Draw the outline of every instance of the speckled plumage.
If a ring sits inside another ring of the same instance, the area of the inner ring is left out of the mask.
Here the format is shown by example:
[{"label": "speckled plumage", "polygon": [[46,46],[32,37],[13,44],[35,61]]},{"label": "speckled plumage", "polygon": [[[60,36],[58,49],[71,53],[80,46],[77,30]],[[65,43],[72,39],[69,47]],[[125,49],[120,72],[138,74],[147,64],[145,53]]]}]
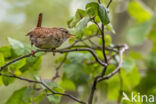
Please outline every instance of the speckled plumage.
[{"label": "speckled plumage", "polygon": [[66,29],[62,28],[55,28],[57,27],[52,28],[38,27],[28,33],[27,36],[31,37],[30,38],[31,43],[37,47],[43,49],[50,49],[59,47],[69,36],[69,33]]}]

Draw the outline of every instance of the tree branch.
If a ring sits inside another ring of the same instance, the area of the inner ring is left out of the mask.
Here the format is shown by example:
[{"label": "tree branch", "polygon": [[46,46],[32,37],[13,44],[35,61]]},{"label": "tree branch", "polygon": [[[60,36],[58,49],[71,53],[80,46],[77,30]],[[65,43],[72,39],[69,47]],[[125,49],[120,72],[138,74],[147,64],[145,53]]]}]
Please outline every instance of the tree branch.
[{"label": "tree branch", "polygon": [[[88,104],[92,104],[93,98],[96,88],[97,82],[98,84],[98,79],[103,77],[105,74],[107,67],[106,65],[103,69],[101,74],[96,76],[94,79],[94,82],[93,82],[91,90],[90,95],[88,99]],[[95,22],[95,18],[93,18],[93,21],[97,26],[101,33],[102,38],[101,36],[102,42],[102,50],[104,58],[106,64],[108,65],[108,61],[105,50],[106,50],[105,41],[105,39],[104,34],[105,36],[104,31],[104,25],[102,22],[101,27],[100,29],[100,27],[96,21]],[[107,8],[108,8],[112,1],[113,0],[110,0],[107,6]],[[101,4],[101,2],[102,1],[98,0],[98,3]]]},{"label": "tree branch", "polygon": [[[87,51],[91,53],[94,57],[95,59],[99,64],[103,66],[107,66],[107,64],[102,62],[97,56],[95,52],[93,52],[95,51],[90,48],[76,48],[74,49],[64,49],[56,50],[56,52],[61,53],[66,53],[76,51]],[[0,68],[0,72],[5,68],[11,64],[16,62],[17,61],[18,61],[24,58],[32,56],[30,52],[29,54],[19,57],[11,61],[4,65]],[[52,50],[48,49],[49,50],[44,50],[41,49],[34,51],[34,55],[35,54],[39,52],[52,52]]]},{"label": "tree branch", "polygon": [[104,25],[102,23],[101,35],[102,35],[101,39],[102,37],[102,49],[105,62],[106,63],[108,64],[108,62],[105,50],[106,50],[105,47],[105,39],[104,34],[105,36],[104,31]]},{"label": "tree branch", "polygon": [[82,101],[71,95],[65,93],[61,93],[53,91],[50,87],[49,89],[49,86],[47,84],[42,81],[38,81],[25,78],[16,76],[14,75],[9,75],[0,73],[1,76],[14,78],[25,81],[30,83],[34,83],[43,85],[46,89],[50,91],[51,93],[57,95],[55,94],[59,95],[66,96],[77,102],[81,103],[82,104],[86,104],[86,103]]},{"label": "tree branch", "polygon": [[123,48],[121,49],[119,53],[120,53],[120,60],[118,65],[114,71],[108,75],[103,77],[99,79],[98,78],[98,82],[102,81],[106,79],[108,79],[114,75],[118,72],[119,72],[121,67],[122,67],[123,59],[123,52],[128,49],[128,45],[125,44]]},{"label": "tree branch", "polygon": [[113,0],[109,0],[109,2],[107,6],[108,9],[110,5],[112,1]]}]

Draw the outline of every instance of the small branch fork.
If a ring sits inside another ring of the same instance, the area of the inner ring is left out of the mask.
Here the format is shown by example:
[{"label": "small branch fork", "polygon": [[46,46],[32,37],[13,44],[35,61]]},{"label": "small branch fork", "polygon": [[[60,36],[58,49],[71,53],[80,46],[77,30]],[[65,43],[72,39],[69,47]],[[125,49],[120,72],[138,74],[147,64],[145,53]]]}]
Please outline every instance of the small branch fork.
[{"label": "small branch fork", "polygon": [[[22,59],[29,57],[33,56],[32,55],[31,53],[25,55],[17,58],[11,61],[0,67],[0,76],[15,78],[21,80],[31,83],[38,84],[40,84],[47,88],[51,93],[51,94],[55,94],[64,96],[68,97],[73,100],[79,103],[84,104],[92,104],[94,95],[96,88],[97,84],[104,80],[111,78],[114,75],[119,72],[123,62],[123,54],[128,48],[129,47],[125,44],[126,45],[118,45],[111,47],[106,47],[105,44],[104,31],[104,27],[103,23],[100,27],[99,24],[93,19],[93,24],[94,22],[97,26],[101,33],[101,35],[96,34],[91,36],[86,37],[80,40],[76,40],[74,43],[67,47],[60,49],[55,50],[56,53],[65,53],[65,54],[64,58],[56,68],[56,73],[52,80],[55,80],[59,75],[58,71],[66,60],[69,52],[75,52],[86,51],[90,53],[91,53],[95,60],[96,61],[92,61],[95,62],[102,66],[103,68],[102,72],[94,78],[93,85],[92,83],[90,93],[89,95],[88,102],[84,102],[73,96],[65,93],[61,93],[57,92],[54,91],[50,88],[42,81],[38,81],[25,78],[14,75],[15,74],[9,75],[1,73],[2,71],[3,70],[7,68],[10,65]],[[117,61],[117,66],[114,70],[114,71],[107,75],[105,75],[105,73],[109,64],[110,57],[108,60],[106,54],[106,50],[108,51],[115,52],[115,53],[120,55],[120,59],[118,63]],[[92,39],[96,37],[101,38],[102,40],[102,46],[100,46],[94,43],[92,40]],[[33,52],[34,56],[37,53],[42,52],[46,53],[49,52],[53,52],[53,50],[49,49],[47,50],[39,49]],[[102,50],[104,59],[100,59],[95,52],[97,50]],[[42,19],[42,14],[39,14],[38,22],[36,27],[41,27]],[[113,0],[109,0],[109,4],[108,2],[107,8],[109,7],[112,1]],[[87,41],[92,45],[84,44],[85,42],[83,41]],[[99,5],[101,2],[102,1],[98,0]],[[80,44],[78,43],[84,43],[82,44],[84,45]]]},{"label": "small branch fork", "polygon": [[[113,72],[106,76],[105,77],[105,72],[106,72],[108,64],[108,60],[106,54],[105,38],[104,35],[105,35],[104,32],[104,25],[102,22],[101,27],[99,26],[97,22],[96,22],[94,18],[93,19],[93,23],[95,23],[100,31],[101,33],[102,38],[101,36],[102,40],[102,50],[105,62],[107,65],[107,66],[102,66],[104,67],[103,70],[100,75],[98,75],[94,78],[93,85],[92,83],[90,94],[88,100],[88,104],[92,104],[94,95],[96,89],[97,83],[98,83],[106,79],[108,79],[121,70],[120,69],[120,68],[122,65],[123,52],[128,49],[128,46],[127,45],[123,45],[125,46],[119,51],[120,57],[120,61],[117,67]],[[110,5],[112,1],[113,0],[109,0],[109,2],[107,6],[108,9]],[[98,0],[98,3],[101,4],[101,2],[102,1]]]}]

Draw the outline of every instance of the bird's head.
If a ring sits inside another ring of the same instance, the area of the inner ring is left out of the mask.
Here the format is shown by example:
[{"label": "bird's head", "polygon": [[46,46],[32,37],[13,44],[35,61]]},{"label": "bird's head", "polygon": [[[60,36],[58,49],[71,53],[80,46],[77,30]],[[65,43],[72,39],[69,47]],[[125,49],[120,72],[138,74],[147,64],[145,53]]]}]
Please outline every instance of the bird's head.
[{"label": "bird's head", "polygon": [[62,31],[66,38],[75,38],[75,36],[71,34],[68,30],[64,28],[60,28],[61,32]]}]

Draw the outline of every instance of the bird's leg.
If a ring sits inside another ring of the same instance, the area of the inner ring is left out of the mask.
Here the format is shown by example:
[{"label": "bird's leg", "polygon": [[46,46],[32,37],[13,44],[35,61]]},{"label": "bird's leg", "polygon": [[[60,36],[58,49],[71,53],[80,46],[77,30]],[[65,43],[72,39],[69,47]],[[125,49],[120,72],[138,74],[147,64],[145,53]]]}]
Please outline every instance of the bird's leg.
[{"label": "bird's leg", "polygon": [[31,54],[34,58],[35,56],[35,54],[33,48],[32,50],[33,44],[31,41]]},{"label": "bird's leg", "polygon": [[56,48],[52,48],[53,56],[55,56],[56,52]]}]

